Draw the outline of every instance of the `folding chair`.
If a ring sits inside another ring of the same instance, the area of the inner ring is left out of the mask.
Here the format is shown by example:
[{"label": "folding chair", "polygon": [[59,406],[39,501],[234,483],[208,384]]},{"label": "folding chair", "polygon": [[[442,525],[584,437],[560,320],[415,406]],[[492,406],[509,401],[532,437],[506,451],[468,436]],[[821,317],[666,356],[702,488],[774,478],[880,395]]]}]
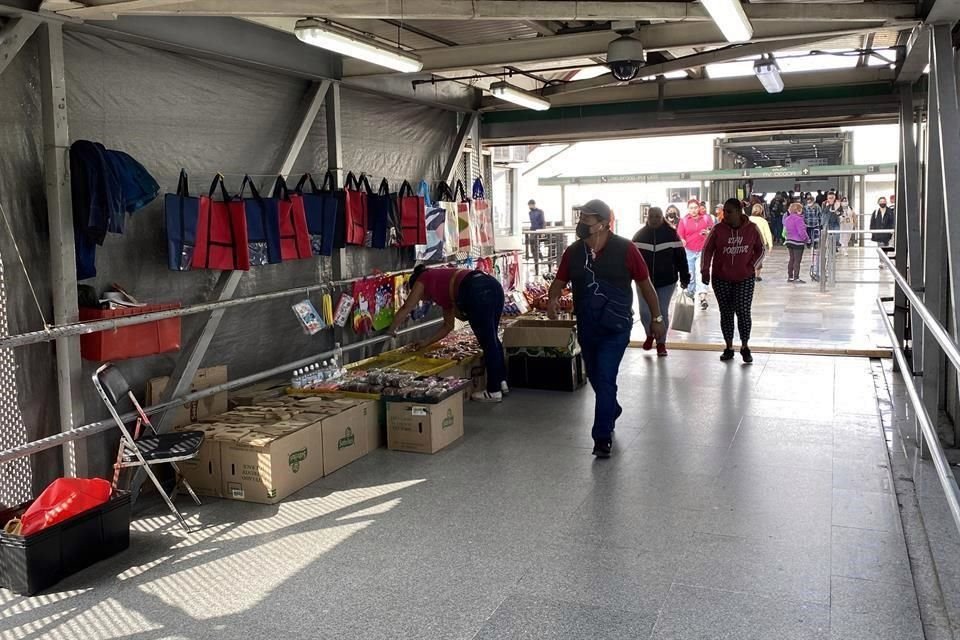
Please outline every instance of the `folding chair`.
[{"label": "folding chair", "polygon": [[[159,434],[132,393],[126,380],[114,365],[107,363],[97,369],[92,378],[97,391],[120,430],[122,435],[116,463],[113,483],[115,489],[122,469],[142,467],[160,493],[170,510],[178,519],[182,527],[189,533],[190,529],[182,515],[173,503],[172,498],[181,482],[197,505],[202,504],[191,486],[181,474],[176,462],[192,459],[197,455],[205,434],[193,431]],[[173,467],[178,479],[170,495],[163,488],[150,466],[167,463]],[[119,404],[128,398],[138,414],[136,428],[132,435],[119,414]],[[141,436],[141,428],[144,424],[150,435]]]}]

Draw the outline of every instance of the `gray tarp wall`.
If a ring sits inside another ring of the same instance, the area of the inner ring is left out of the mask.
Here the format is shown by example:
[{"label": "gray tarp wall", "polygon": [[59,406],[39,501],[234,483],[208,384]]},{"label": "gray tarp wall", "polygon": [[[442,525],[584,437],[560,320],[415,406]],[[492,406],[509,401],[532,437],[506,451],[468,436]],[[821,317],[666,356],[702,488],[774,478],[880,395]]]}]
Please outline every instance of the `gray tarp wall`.
[{"label": "gray tarp wall", "polygon": [[[225,173],[229,190],[237,191],[244,173],[256,175],[260,189],[268,188],[297,126],[308,81],[77,33],[64,36],[70,139],[89,139],[132,154],[155,176],[163,192],[174,191],[180,166],[188,170],[193,194],[206,189],[216,171]],[[52,317],[47,221],[42,172],[42,139],[37,39],[35,35],[0,78],[0,198],[47,319]],[[342,98],[344,169],[371,174],[371,181],[387,177],[395,189],[402,180],[438,180],[439,164],[450,152],[457,125],[456,113],[343,89]],[[186,305],[208,300],[220,272],[204,271],[178,273],[167,271],[161,198],[128,219],[124,236],[110,236],[97,255],[97,278],[85,281],[101,291],[116,281],[143,301],[178,301]],[[332,347],[331,333],[305,336],[290,309],[293,299],[254,304],[228,310],[202,366],[228,364],[231,379]],[[0,405],[0,448],[50,435],[59,431],[53,343],[15,349],[17,406]],[[43,326],[10,236],[0,220],[0,252],[7,293],[8,326],[0,327],[13,335]],[[317,259],[256,268],[243,276],[237,297],[330,280],[330,261]],[[412,265],[412,253],[350,248],[345,278]],[[142,390],[148,378],[169,374],[179,353],[122,361],[119,366],[134,388]],[[310,169],[321,178],[327,167],[323,109],[298,159],[294,176]],[[0,504],[29,497],[22,467],[15,463],[0,465]],[[89,439],[93,474],[108,475],[116,450],[115,430]],[[59,448],[32,457],[34,493],[61,474]],[[107,417],[89,379],[96,363],[85,363],[83,380],[85,422]],[[185,349],[196,337],[206,316],[198,315],[183,318],[182,343]],[[15,426],[18,406],[26,433]]]}]

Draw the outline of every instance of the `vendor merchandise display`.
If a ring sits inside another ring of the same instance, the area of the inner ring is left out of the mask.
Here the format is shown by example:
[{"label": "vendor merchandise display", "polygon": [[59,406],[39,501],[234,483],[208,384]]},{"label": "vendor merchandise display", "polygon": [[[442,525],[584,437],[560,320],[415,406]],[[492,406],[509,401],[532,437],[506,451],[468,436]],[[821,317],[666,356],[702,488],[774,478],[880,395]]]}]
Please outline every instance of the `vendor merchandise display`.
[{"label": "vendor merchandise display", "polygon": [[[524,295],[531,309],[542,311],[546,311],[548,306],[549,298],[548,293],[549,287],[545,282],[539,281],[526,284]],[[573,309],[573,301],[572,292],[568,286],[564,289],[559,301],[559,307],[562,312],[572,313]]]},{"label": "vendor merchandise display", "polygon": [[469,380],[436,376],[418,376],[414,373],[398,369],[371,369],[350,378],[338,387],[342,391],[369,394],[380,394],[386,399],[403,400],[428,403],[437,402],[461,390],[469,384]]},{"label": "vendor merchandise display", "polygon": [[482,350],[473,332],[467,328],[453,332],[439,342],[431,346],[423,355],[428,358],[445,359],[460,361],[481,356]]}]

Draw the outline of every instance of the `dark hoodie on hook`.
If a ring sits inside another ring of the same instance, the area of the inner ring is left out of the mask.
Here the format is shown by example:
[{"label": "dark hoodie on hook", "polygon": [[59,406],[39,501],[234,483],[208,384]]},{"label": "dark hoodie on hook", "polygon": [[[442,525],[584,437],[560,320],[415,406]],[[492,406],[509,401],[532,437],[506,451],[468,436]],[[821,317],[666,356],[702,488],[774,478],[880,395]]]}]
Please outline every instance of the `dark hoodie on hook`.
[{"label": "dark hoodie on hook", "polygon": [[712,268],[712,278],[732,282],[739,282],[754,277],[756,267],[763,259],[765,251],[761,235],[757,226],[744,217],[740,227],[735,228],[724,222],[714,226],[705,243],[702,258],[702,274],[709,274]]}]

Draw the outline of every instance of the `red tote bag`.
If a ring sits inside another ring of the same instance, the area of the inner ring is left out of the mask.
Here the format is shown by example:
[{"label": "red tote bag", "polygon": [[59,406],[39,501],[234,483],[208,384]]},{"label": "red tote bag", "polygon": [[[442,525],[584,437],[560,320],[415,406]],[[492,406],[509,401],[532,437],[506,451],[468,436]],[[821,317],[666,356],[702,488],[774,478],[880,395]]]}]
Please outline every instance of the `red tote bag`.
[{"label": "red tote bag", "polygon": [[345,201],[346,241],[348,245],[362,246],[365,242],[367,230],[367,196],[370,189],[366,177],[362,175],[359,181],[351,171],[346,177],[344,190]]},{"label": "red tote bag", "polygon": [[416,195],[408,181],[403,181],[397,199],[397,208],[400,218],[401,235],[399,245],[405,247],[426,244],[425,198],[421,195]]},{"label": "red tote bag", "polygon": [[283,176],[278,176],[274,187],[273,196],[278,202],[278,210],[282,260],[286,261],[304,259],[312,257],[310,234],[307,226],[303,195],[296,193],[290,194]]},{"label": "red tote bag", "polygon": [[[212,182],[207,199],[202,198],[196,236],[196,245],[192,264],[193,268],[220,270],[249,270],[250,266],[248,240],[244,201],[239,197],[231,197],[225,189],[223,174],[218,174]],[[219,185],[223,201],[213,201],[213,195]]]}]

